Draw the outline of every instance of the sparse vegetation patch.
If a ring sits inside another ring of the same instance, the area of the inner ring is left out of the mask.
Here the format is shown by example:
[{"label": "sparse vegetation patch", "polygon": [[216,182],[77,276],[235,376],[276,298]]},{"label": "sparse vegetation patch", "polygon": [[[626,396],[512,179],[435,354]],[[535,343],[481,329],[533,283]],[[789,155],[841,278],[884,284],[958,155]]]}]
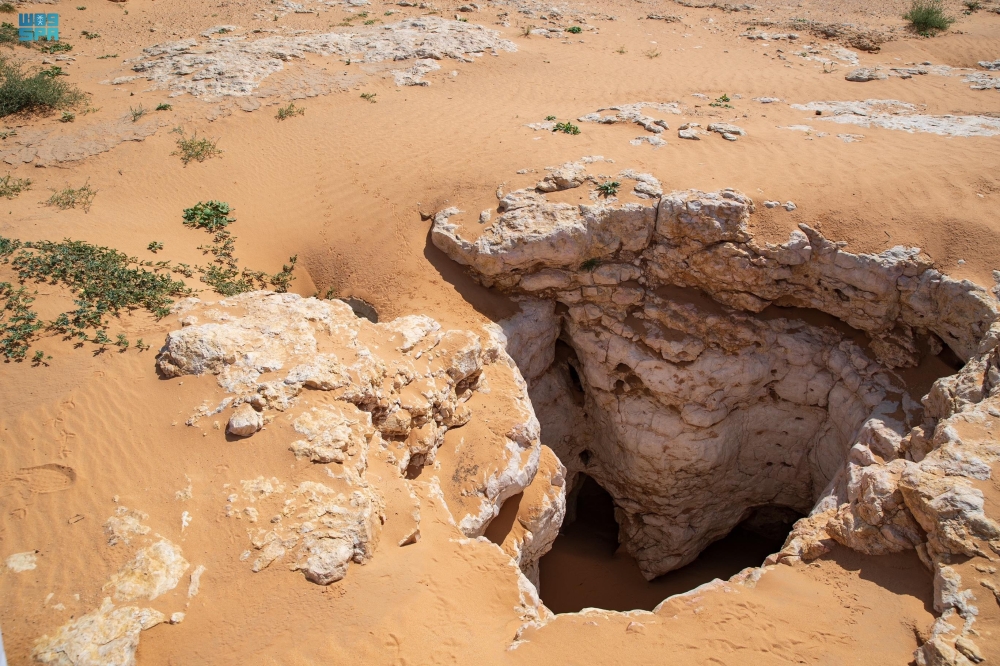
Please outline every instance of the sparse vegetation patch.
[{"label": "sparse vegetation patch", "polygon": [[192,161],[202,162],[211,157],[221,154],[221,150],[217,148],[217,140],[205,138],[198,138],[195,132],[190,138],[183,136],[177,140],[177,150],[172,153],[172,155],[179,155],[183,163],[186,165]]},{"label": "sparse vegetation patch", "polygon": [[58,191],[54,191],[52,195],[45,203],[51,206],[55,206],[61,210],[79,207],[87,213],[97,192],[88,183],[77,189],[68,187]]},{"label": "sparse vegetation patch", "polygon": [[228,216],[232,210],[228,203],[215,200],[200,202],[194,206],[183,211],[182,216],[186,226],[205,229],[210,232],[218,231],[236,221]]},{"label": "sparse vegetation patch", "polygon": [[127,349],[127,338],[120,334],[114,344],[107,336],[108,317],[143,308],[158,317],[168,315],[172,297],[189,293],[183,282],[173,280],[170,276],[141,268],[137,260],[113,249],[70,240],[26,242],[0,237],[0,261],[13,267],[19,283],[56,284],[68,287],[75,295],[77,308],[59,315],[55,320],[44,323],[30,307],[35,299],[23,286],[16,289],[9,283],[0,283],[0,298],[4,301],[3,318],[0,322],[0,355],[8,361],[20,361],[25,358],[35,336],[44,328],[81,342],[89,341],[100,345],[113,344]]},{"label": "sparse vegetation patch", "polygon": [[580,134],[580,130],[579,127],[567,121],[568,122],[561,122],[557,123],[553,129],[553,131],[558,132],[562,132],[567,134],[576,135]]},{"label": "sparse vegetation patch", "polygon": [[22,191],[29,189],[32,182],[30,179],[14,178],[9,172],[6,176],[0,177],[0,196],[8,199],[12,199],[19,195]]},{"label": "sparse vegetation patch", "polygon": [[6,56],[0,55],[0,118],[17,113],[38,111],[42,112],[71,107],[85,100],[87,96],[73,85],[57,79],[60,69],[26,71],[23,64]]},{"label": "sparse vegetation patch", "polygon": [[298,115],[304,115],[305,109],[295,106],[294,102],[291,102],[286,106],[279,108],[275,117],[280,121]]},{"label": "sparse vegetation patch", "polygon": [[616,195],[621,185],[620,181],[606,181],[597,186],[597,190],[605,197],[610,197]]},{"label": "sparse vegetation patch", "polygon": [[954,21],[954,19],[945,15],[942,0],[913,0],[909,11],[902,17],[910,22],[912,28],[921,35],[929,36],[941,31],[947,30]]}]

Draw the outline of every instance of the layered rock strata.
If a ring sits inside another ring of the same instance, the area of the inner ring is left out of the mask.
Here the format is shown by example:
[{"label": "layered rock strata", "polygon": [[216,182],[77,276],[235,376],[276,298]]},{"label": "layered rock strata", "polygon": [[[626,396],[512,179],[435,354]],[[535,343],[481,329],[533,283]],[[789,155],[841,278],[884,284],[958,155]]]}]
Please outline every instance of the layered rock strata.
[{"label": "layered rock strata", "polygon": [[[550,203],[541,187],[503,195],[491,225],[477,230],[456,207],[435,215],[432,241],[483,283],[516,295],[522,312],[501,323],[510,342],[508,348],[529,381],[543,436],[565,463],[569,480],[584,471],[613,494],[621,540],[649,579],[684,564],[760,506],[784,506],[806,513],[772,562],[816,558],[838,543],[871,555],[914,549],[935,573],[935,608],[943,615],[917,655],[918,664],[961,663],[974,651],[975,596],[954,563],[1000,552],[1000,526],[987,513],[978,483],[990,479],[1000,446],[987,430],[1000,412],[992,403],[1000,381],[996,299],[981,287],[940,274],[917,249],[897,247],[876,255],[852,254],[804,224],[781,246],[756,242],[747,230],[754,203],[736,190],[671,192],[651,202],[590,198],[593,204]],[[958,374],[941,378],[918,403],[894,368],[911,367],[948,350],[967,364]],[[597,180],[578,173],[568,187]],[[640,182],[631,171],[618,176]]]}]

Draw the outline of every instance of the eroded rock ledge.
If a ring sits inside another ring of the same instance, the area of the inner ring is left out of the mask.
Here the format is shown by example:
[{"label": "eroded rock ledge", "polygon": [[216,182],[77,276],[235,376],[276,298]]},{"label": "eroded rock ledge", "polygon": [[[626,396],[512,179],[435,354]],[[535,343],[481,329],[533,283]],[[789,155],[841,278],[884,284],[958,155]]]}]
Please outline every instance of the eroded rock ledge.
[{"label": "eroded rock ledge", "polygon": [[[989,479],[1000,445],[986,431],[999,384],[997,302],[984,288],[940,274],[916,248],[896,247],[876,255],[852,254],[804,224],[781,246],[755,242],[747,228],[754,202],[737,191],[657,193],[658,181],[650,175],[621,172],[615,178],[634,185],[630,203],[590,194],[591,205],[550,202],[545,192],[595,183],[583,161],[556,168],[538,188],[514,191],[500,198],[497,216],[485,227],[453,207],[434,216],[432,242],[484,283],[518,296],[522,313],[502,323],[510,341],[509,350],[527,377],[544,439],[566,465],[570,486],[579,471],[592,476],[614,496],[621,540],[649,579],[686,563],[758,507],[776,505],[807,513],[771,562],[815,558],[836,542],[872,555],[915,548],[936,577],[936,609],[944,615],[918,654],[918,663],[965,663],[941,660],[972,640],[973,596],[952,563],[954,557],[1000,553],[1000,526],[984,512],[984,497],[975,482]],[[912,396],[896,368],[912,367],[947,348],[966,364],[959,374],[937,380],[927,397]]]},{"label": "eroded rock ledge", "polygon": [[[539,430],[521,374],[504,349],[504,334],[493,324],[479,333],[442,329],[438,323],[421,314],[376,324],[356,316],[347,303],[256,291],[208,305],[192,299],[177,306],[184,328],[170,333],[156,363],[164,376],[211,373],[229,395],[213,413],[231,410],[228,432],[247,437],[281,413],[299,437],[288,443],[291,454],[331,468],[325,482],[303,481],[293,488],[280,479],[243,480],[242,491],[230,495],[226,513],[256,522],[259,515],[274,516],[267,527],[247,530],[255,554],[251,567],[258,572],[291,551],[290,568],[301,570],[308,579],[323,585],[343,578],[351,561],[362,563],[371,557],[386,515],[381,492],[366,477],[370,456],[378,455],[397,468],[401,476],[414,476],[433,462],[448,430],[463,427],[474,418],[473,398],[495,384],[505,389],[481,404],[479,417],[492,421],[488,436],[467,447],[465,463],[475,473],[431,482],[445,485],[438,494],[462,498],[461,506],[451,505],[457,525],[467,537],[480,536],[505,499],[531,487],[542,457],[546,462],[538,487],[532,487],[519,541],[510,543],[508,552],[525,572],[533,572],[557,531],[537,523],[537,515],[558,515],[565,502],[560,466],[551,452],[544,453],[538,437]],[[302,400],[312,390],[326,394],[321,404],[307,407]],[[407,542],[419,539],[419,510],[415,510],[416,523]]]}]

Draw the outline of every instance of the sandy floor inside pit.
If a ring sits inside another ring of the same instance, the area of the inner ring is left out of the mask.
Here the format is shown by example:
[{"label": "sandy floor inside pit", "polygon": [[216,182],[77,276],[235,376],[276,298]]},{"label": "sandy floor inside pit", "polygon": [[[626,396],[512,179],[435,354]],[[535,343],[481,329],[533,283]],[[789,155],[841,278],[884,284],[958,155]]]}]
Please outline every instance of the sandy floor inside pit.
[{"label": "sandy floor inside pit", "polygon": [[[514,313],[516,304],[477,285],[429,242],[426,215],[453,204],[471,212],[496,206],[495,191],[533,184],[547,167],[592,154],[615,160],[607,169],[631,168],[656,174],[666,189],[737,187],[755,199],[795,202],[796,211],[758,209],[755,232],[777,242],[804,221],[856,251],[876,252],[898,244],[919,245],[945,272],[990,286],[1000,251],[1000,136],[966,138],[827,124],[787,105],[752,101],[765,95],[798,104],[822,100],[896,99],[923,106],[923,114],[997,114],[1000,90],[973,91],[961,78],[928,75],[861,83],[845,82],[846,64],[824,74],[822,63],[786,56],[793,46],[742,39],[747,21],[797,17],[898,28],[899,34],[876,54],[858,52],[862,66],[930,62],[964,68],[1000,57],[1000,15],[985,10],[964,17],[956,1],[947,6],[960,19],[949,33],[930,40],[906,36],[899,18],[906,1],[761,3],[755,12],[728,13],[665,2],[574,2],[592,29],[565,40],[522,35],[523,27],[548,23],[519,13],[517,6],[485,4],[467,20],[497,29],[519,49],[467,63],[444,61],[428,87],[399,88],[389,79],[333,57],[291,62],[268,84],[292,80],[307,66],[350,81],[349,90],[297,101],[306,114],[278,123],[274,107],[218,114],[216,103],[151,90],[143,80],[115,86],[98,83],[130,72],[124,61],[154,43],[193,35],[218,24],[328,31],[348,14],[339,6],[323,12],[254,19],[274,6],[260,0],[244,3],[78,0],[88,5],[56,4],[75,61],[60,62],[98,110],[64,125],[55,117],[4,118],[0,131],[48,129],[61,136],[169,100],[174,110],[149,114],[159,127],[153,136],[77,161],[39,168],[30,163],[10,167],[13,176],[33,179],[33,189],[0,205],[0,235],[28,240],[74,238],[113,247],[140,258],[200,263],[204,234],[181,225],[180,211],[200,200],[220,199],[235,206],[237,254],[243,264],[273,273],[292,254],[300,256],[293,291],[359,297],[375,305],[382,320],[409,313],[427,313],[447,327],[470,327]],[[124,562],[125,551],[107,546],[100,526],[119,504],[146,512],[153,530],[181,545],[190,563],[207,567],[199,595],[188,602],[181,588],[150,604],[166,612],[186,610],[185,622],[142,633],[139,664],[482,663],[905,664],[933,621],[930,577],[912,554],[874,559],[841,552],[808,566],[778,568],[753,589],[714,590],[670,602],[655,616],[568,615],[526,635],[517,650],[508,649],[518,628],[516,577],[497,548],[485,542],[455,543],[459,535],[426,493],[423,541],[401,549],[403,499],[388,497],[390,522],[374,559],[325,589],[274,567],[256,575],[238,559],[247,542],[242,524],[222,516],[227,484],[262,475],[309,476],[309,463],[294,462],[267,432],[248,442],[232,442],[206,418],[198,428],[183,423],[207,394],[211,379],[159,380],[153,369],[154,352],[97,355],[49,337],[39,345],[54,357],[47,367],[0,365],[0,556],[38,550],[37,570],[0,574],[0,625],[11,664],[27,664],[34,639],[100,604],[102,582]],[[685,112],[667,118],[666,147],[628,143],[648,133],[634,125],[581,125],[577,137],[526,128],[550,115],[570,120],[613,104],[682,101]],[[222,156],[184,167],[174,155],[176,126],[218,139]],[[750,134],[733,144],[713,135],[686,142],[675,135],[681,122],[735,122]],[[88,183],[99,191],[89,213],[43,206],[51,190]],[[177,320],[135,315],[119,321],[122,330],[157,346]],[[426,11],[377,1],[365,9],[381,21],[420,15]],[[57,311],[72,304],[67,293],[41,285],[39,307]],[[734,109],[711,108],[707,102],[726,93]],[[983,636],[981,648],[995,655],[1000,637]],[[681,15],[680,23],[644,19],[648,14]],[[437,3],[441,15],[452,18],[459,3]],[[39,53],[15,48],[11,53],[40,64]],[[19,11],[51,11],[53,5],[20,5]],[[166,246],[158,256],[145,250],[152,240]],[[834,46],[803,31],[801,41]],[[496,25],[500,11],[509,11],[509,27]],[[101,33],[99,40],[80,39],[82,29]],[[865,135],[846,144],[837,132]],[[374,105],[359,98],[361,92],[377,93]],[[780,129],[806,123],[814,132]],[[190,484],[191,500],[175,497]],[[183,510],[193,522],[181,532]]]}]

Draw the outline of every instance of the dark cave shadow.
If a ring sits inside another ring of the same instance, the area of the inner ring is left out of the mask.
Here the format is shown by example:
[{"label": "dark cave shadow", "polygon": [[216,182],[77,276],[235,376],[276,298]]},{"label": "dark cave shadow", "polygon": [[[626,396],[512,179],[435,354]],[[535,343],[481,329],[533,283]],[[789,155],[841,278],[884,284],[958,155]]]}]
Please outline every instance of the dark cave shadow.
[{"label": "dark cave shadow", "polygon": [[926,611],[937,616],[933,608],[933,575],[920,561],[914,550],[884,555],[866,555],[838,545],[832,552],[819,559],[833,561],[846,571],[858,572],[860,578],[876,584],[894,594],[914,597],[922,602]]},{"label": "dark cave shadow", "polygon": [[478,312],[493,321],[498,321],[514,315],[520,310],[518,304],[509,298],[491,289],[487,289],[473,279],[466,271],[465,267],[452,260],[442,251],[433,245],[431,238],[431,228],[428,227],[424,251],[424,256],[444,280],[453,286],[462,298]]}]

